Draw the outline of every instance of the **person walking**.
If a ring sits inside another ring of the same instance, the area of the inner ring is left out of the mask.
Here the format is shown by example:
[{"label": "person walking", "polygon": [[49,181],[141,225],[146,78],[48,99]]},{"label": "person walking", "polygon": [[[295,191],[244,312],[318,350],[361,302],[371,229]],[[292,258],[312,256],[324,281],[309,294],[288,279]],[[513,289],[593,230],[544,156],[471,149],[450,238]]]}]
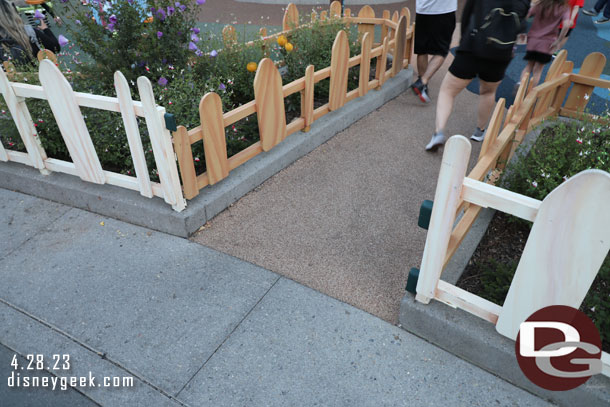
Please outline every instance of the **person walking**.
[{"label": "person walking", "polygon": [[597,16],[603,9],[603,13],[602,17],[594,22],[596,24],[604,24],[610,22],[610,0],[598,0],[595,5],[592,9],[587,9],[583,10],[583,14],[590,16]]},{"label": "person walking", "polygon": [[[544,66],[552,60],[553,53],[558,50],[559,44],[563,41],[570,26],[571,16],[571,11],[568,3],[564,0],[541,0],[529,10],[527,17],[534,16],[534,20],[527,36],[527,40],[526,53],[524,58],[528,63],[521,73],[521,79],[527,74],[531,74],[531,78],[529,86],[530,89],[534,87],[539,83]],[[562,28],[558,36],[557,28],[561,22]]]},{"label": "person walking", "polygon": [[6,0],[0,0],[0,56],[2,60],[10,59],[17,64],[25,64],[32,63],[35,59],[40,49],[45,48],[57,53],[61,50],[57,39],[42,19],[38,29],[24,24],[14,5]]},{"label": "person walking", "polygon": [[435,131],[430,141],[424,148],[428,151],[435,151],[446,141],[445,129],[453,108],[455,98],[476,76],[480,79],[477,127],[470,139],[481,142],[484,137],[484,130],[494,107],[496,91],[513,56],[513,50],[518,34],[524,31],[526,26],[524,20],[529,8],[530,0],[466,0],[461,21],[461,39],[455,58],[442,82],[436,108]]},{"label": "person walking", "polygon": [[428,91],[428,84],[433,75],[438,71],[448,54],[452,37],[456,24],[457,0],[416,0],[415,38],[414,51],[417,57],[418,78],[411,87],[423,103],[431,102]]},{"label": "person walking", "polygon": [[[569,30],[565,34],[565,35],[558,45],[558,50],[561,50],[565,45],[571,33],[576,26],[579,10],[584,7],[584,0],[569,0],[569,6],[571,11],[570,14],[570,19]],[[558,32],[561,34],[561,30],[563,27],[563,22],[560,24]]]}]

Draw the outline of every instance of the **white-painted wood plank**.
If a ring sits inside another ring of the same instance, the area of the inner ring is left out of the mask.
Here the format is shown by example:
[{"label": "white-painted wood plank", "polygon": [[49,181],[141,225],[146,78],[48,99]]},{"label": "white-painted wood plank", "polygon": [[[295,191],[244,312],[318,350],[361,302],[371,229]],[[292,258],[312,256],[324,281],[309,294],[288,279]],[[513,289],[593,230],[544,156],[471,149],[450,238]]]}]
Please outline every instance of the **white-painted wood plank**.
[{"label": "white-painted wood plank", "polygon": [[502,307],[476,295],[448,283],[439,279],[437,287],[435,299],[453,307],[459,308],[488,321],[495,324],[501,311]]},{"label": "white-painted wood plank", "polygon": [[416,298],[419,302],[428,303],[430,299],[435,297],[435,292],[442,270],[455,217],[456,212],[460,199],[461,191],[466,172],[471,149],[471,144],[464,136],[453,136],[446,143],[438,179],[430,223],[425,246],[416,289],[417,293]]},{"label": "white-painted wood plank", "polygon": [[106,180],[90,136],[74,94],[70,85],[56,66],[49,60],[40,61],[39,77],[48,101],[68,150],[81,179],[92,183],[103,184]]},{"label": "white-painted wood plank", "polygon": [[7,150],[6,152],[8,157],[8,161],[17,162],[25,165],[32,166],[33,166],[33,164],[28,154],[26,153],[14,151]]},{"label": "white-painted wood plank", "polygon": [[492,208],[533,222],[537,214],[541,201],[519,194],[482,182],[469,178],[465,178],[462,189],[462,196],[463,200],[485,208]]},{"label": "white-painted wood plank", "polygon": [[114,76],[114,83],[119,103],[134,167],[138,181],[140,194],[150,198],[153,196],[148,169],[139,131],[133,102],[127,80],[121,72],[117,71]]},{"label": "white-painted wood plank", "polygon": [[606,377],[610,377],[610,354],[606,353],[607,352],[602,352],[601,360],[602,362],[602,374],[606,376]]},{"label": "white-painted wood plank", "polygon": [[496,326],[498,332],[512,339],[516,338],[520,324],[534,312],[544,307],[552,305],[564,305],[579,308],[610,249],[610,174],[599,170],[587,170],[578,174],[562,184],[550,193],[542,202],[505,301]]},{"label": "white-painted wood plank", "polygon": [[151,82],[145,77],[139,77],[137,81],[141,101],[143,106],[148,130],[160,180],[164,193],[164,200],[172,206],[178,212],[182,211],[186,206],[186,202],[183,196],[174,152],[169,131],[165,127],[163,123],[164,108],[157,108]]},{"label": "white-painted wood plank", "polygon": [[[79,92],[74,92],[78,105],[82,107],[87,107],[116,112],[120,112],[120,106],[118,98],[96,95]],[[18,97],[31,98],[46,100],[47,99],[42,86],[12,82],[11,86]],[[140,117],[144,117],[144,111],[141,102],[135,100],[133,103],[136,115]]]},{"label": "white-painted wood plank", "polygon": [[0,140],[0,161],[4,161],[4,162],[8,161],[8,156],[6,151]]},{"label": "white-painted wood plank", "polygon": [[34,126],[28,109],[24,100],[16,95],[4,71],[0,67],[0,92],[3,96],[18,131],[24,144],[30,158],[30,165],[40,170],[44,170],[44,161],[47,157],[38,137],[38,135]]}]

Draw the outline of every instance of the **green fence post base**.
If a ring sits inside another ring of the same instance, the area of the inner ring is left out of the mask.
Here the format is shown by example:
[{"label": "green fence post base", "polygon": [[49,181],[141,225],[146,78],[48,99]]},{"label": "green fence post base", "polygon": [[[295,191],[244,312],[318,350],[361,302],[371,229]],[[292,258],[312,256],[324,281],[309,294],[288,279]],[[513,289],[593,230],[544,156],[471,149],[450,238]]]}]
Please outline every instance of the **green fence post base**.
[{"label": "green fence post base", "polygon": [[177,126],[176,122],[175,117],[174,115],[169,113],[165,113],[164,117],[167,130],[173,131],[177,131]]},{"label": "green fence post base", "polygon": [[418,221],[418,226],[426,230],[428,229],[431,217],[432,209],[433,205],[433,201],[429,200],[424,200],[420,208],[419,216]]},{"label": "green fence post base", "polygon": [[413,294],[416,294],[416,288],[418,280],[419,273],[419,269],[417,268],[411,268],[409,272],[406,288],[406,292],[407,291]]}]

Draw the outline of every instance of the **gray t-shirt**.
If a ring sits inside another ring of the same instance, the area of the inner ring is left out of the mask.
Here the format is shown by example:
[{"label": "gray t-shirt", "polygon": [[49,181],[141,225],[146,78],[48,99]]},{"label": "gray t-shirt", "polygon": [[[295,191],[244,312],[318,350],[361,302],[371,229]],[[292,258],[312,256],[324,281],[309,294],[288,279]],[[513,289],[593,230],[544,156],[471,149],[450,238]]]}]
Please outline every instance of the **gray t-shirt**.
[{"label": "gray t-shirt", "polygon": [[435,15],[448,13],[457,11],[457,0],[416,0],[416,13],[419,14]]}]

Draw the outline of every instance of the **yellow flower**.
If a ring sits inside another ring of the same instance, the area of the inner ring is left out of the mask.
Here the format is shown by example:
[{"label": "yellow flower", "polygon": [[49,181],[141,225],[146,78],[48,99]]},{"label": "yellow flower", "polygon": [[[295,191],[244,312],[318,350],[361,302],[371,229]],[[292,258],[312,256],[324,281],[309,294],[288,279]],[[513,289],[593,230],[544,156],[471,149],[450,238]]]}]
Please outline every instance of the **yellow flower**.
[{"label": "yellow flower", "polygon": [[255,72],[257,69],[257,63],[255,62],[249,62],[247,65],[247,70],[250,72]]},{"label": "yellow flower", "polygon": [[293,50],[293,45],[290,43],[286,43],[285,46],[286,51],[290,52],[291,51]]},{"label": "yellow flower", "polygon": [[282,46],[282,47],[286,45],[288,42],[287,38],[283,35],[280,35],[277,40],[278,45]]}]

